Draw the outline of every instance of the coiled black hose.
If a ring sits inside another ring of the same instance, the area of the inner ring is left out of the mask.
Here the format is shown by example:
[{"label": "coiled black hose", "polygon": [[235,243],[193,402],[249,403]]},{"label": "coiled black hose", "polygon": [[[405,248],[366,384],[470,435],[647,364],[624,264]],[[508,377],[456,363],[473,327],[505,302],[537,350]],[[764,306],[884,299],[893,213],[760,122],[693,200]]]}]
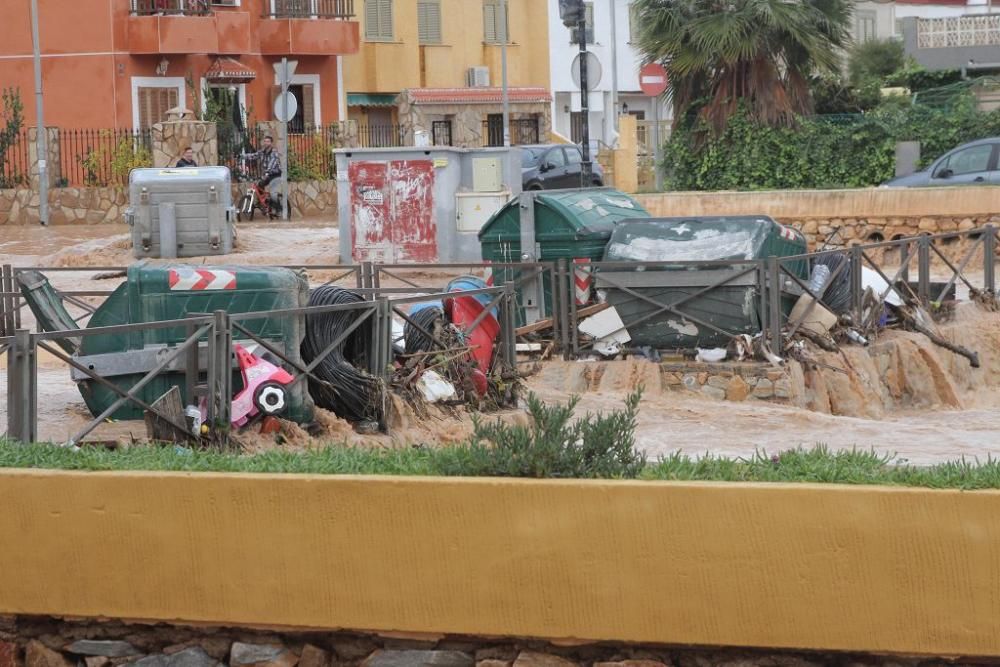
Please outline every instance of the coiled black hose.
[{"label": "coiled black hose", "polygon": [[442,346],[434,343],[434,340],[424,332],[439,336],[440,329],[448,324],[443,309],[437,306],[429,306],[410,314],[404,325],[404,335],[405,349],[408,354],[419,352],[429,352]]},{"label": "coiled black hose", "polygon": [[[308,383],[310,393],[316,404],[351,422],[379,421],[384,388],[380,380],[367,372],[372,330],[370,318],[355,330],[318,363],[313,373],[320,381],[310,377]],[[355,309],[306,315],[306,334],[301,347],[302,358],[307,364],[311,363],[337,338],[357,320],[358,313]],[[326,306],[364,302],[363,298],[355,293],[335,286],[322,286],[312,291],[308,306]]]}]

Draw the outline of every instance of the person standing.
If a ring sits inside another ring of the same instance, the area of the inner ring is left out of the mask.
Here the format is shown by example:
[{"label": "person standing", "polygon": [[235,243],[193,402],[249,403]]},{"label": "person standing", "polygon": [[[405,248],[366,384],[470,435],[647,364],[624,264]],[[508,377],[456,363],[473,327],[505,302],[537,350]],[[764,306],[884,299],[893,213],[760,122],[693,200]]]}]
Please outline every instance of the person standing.
[{"label": "person standing", "polygon": [[176,164],[175,168],[197,167],[198,166],[194,159],[193,149],[190,146],[184,149],[181,157]]}]

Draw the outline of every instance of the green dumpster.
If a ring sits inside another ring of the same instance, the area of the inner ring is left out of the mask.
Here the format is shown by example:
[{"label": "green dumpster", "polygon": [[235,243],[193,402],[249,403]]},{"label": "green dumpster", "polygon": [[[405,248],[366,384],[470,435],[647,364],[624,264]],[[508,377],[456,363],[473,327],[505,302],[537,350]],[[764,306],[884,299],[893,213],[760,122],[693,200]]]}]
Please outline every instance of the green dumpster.
[{"label": "green dumpster", "polygon": [[[611,188],[588,189],[541,192],[535,195],[535,237],[540,250],[539,261],[550,263],[565,258],[571,267],[576,260],[599,261],[603,257],[606,246],[616,224],[623,220],[649,217],[648,213],[633,197]],[[519,200],[514,198],[488,220],[479,234],[483,260],[495,264],[521,262]],[[499,285],[512,280],[518,280],[521,272],[511,269],[495,268],[493,272],[494,284]],[[552,314],[551,292],[551,281],[547,273],[544,279],[545,302],[541,308],[545,317]],[[578,294],[577,303],[585,303],[588,299],[585,291]],[[524,323],[523,309],[518,308],[519,325]],[[582,276],[589,275],[589,269],[579,267]],[[520,305],[523,296],[518,289],[517,297]]]},{"label": "green dumpster", "polygon": [[[139,262],[128,269],[126,282],[119,286],[90,319],[88,328],[185,318],[190,314],[205,314],[221,309],[232,314],[304,307],[308,304],[308,284],[303,275],[292,270],[274,267],[158,265]],[[170,328],[83,337],[77,353],[78,358],[125,390],[129,389],[162,360],[165,351],[183,342],[189,334],[184,326]],[[299,347],[305,332],[304,316],[271,317],[242,321],[241,325],[277,348],[291,359],[301,362]],[[150,404],[176,384],[181,390],[185,404],[192,402],[184,393],[184,367],[186,355],[182,354],[167,370],[140,391],[139,398]],[[98,415],[119,397],[112,391],[75,370],[73,376],[90,411]],[[292,388],[285,418],[300,422],[312,421],[313,405],[303,381]],[[136,419],[142,417],[142,408],[127,402],[113,414],[114,419]],[[234,330],[234,342],[239,342],[256,354],[265,355],[264,349],[238,332]],[[242,378],[234,363],[233,389],[236,393],[242,389]],[[206,345],[203,341],[199,349],[200,365],[204,369]],[[271,359],[281,366],[283,361]]]},{"label": "green dumpster", "polygon": [[[622,222],[614,229],[603,259],[608,262],[728,262],[729,266],[670,266],[604,267],[595,272],[594,279],[598,290],[617,310],[631,337],[633,346],[649,346],[659,349],[688,349],[726,346],[734,334],[758,334],[762,328],[762,307],[758,272],[752,260],[801,255],[807,253],[807,242],[802,234],[765,216],[661,218]],[[808,265],[807,260],[796,260],[786,267],[800,278],[807,279]],[[795,296],[783,296],[782,302],[786,315],[794,304]],[[663,306],[676,304],[686,299],[674,312],[660,310]],[[626,290],[641,294],[642,299]]]}]

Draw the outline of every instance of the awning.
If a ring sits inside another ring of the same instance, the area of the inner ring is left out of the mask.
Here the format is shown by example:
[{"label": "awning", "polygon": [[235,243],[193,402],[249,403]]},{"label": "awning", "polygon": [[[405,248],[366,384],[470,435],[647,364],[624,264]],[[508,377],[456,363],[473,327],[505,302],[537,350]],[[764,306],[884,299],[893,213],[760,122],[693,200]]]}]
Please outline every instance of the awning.
[{"label": "awning", "polygon": [[[414,88],[407,91],[414,104],[500,104],[503,99],[503,93],[501,88]],[[508,92],[508,100],[512,103],[518,104],[535,103],[549,103],[553,99],[548,89],[537,87],[509,87]]]},{"label": "awning", "polygon": [[350,107],[392,107],[396,106],[396,102],[397,94],[392,93],[388,94],[370,93],[347,93],[347,105]]},{"label": "awning", "polygon": [[206,80],[211,83],[237,84],[253,81],[256,77],[256,71],[253,69],[231,58],[217,58],[212,65],[207,71],[205,75]]}]

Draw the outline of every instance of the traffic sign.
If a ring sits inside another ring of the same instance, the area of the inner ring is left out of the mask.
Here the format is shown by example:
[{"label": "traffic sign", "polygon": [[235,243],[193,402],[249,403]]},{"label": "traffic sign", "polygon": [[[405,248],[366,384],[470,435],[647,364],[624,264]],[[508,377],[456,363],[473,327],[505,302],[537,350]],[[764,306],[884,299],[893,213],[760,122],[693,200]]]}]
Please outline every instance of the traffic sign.
[{"label": "traffic sign", "polygon": [[[593,92],[599,84],[602,77],[602,67],[598,58],[593,52],[587,51],[587,74],[588,92]],[[574,59],[571,66],[571,74],[576,88],[580,88],[581,80],[580,71],[581,57],[579,53]]]},{"label": "traffic sign", "polygon": [[658,63],[649,63],[641,68],[640,73],[640,87],[643,93],[648,96],[654,97],[661,95],[667,90],[668,84],[668,76],[664,67]]},{"label": "traffic sign", "polygon": [[[273,63],[277,85],[281,85],[283,74],[283,65],[282,61]],[[294,76],[298,64],[298,60],[288,60],[287,63],[289,80]]]},{"label": "traffic sign", "polygon": [[[291,121],[295,116],[298,110],[298,102],[294,95],[290,92],[286,92],[277,96],[275,100],[274,109],[274,116],[278,121],[287,123]],[[285,105],[283,98],[287,98],[287,106],[288,116],[284,117]]]}]

